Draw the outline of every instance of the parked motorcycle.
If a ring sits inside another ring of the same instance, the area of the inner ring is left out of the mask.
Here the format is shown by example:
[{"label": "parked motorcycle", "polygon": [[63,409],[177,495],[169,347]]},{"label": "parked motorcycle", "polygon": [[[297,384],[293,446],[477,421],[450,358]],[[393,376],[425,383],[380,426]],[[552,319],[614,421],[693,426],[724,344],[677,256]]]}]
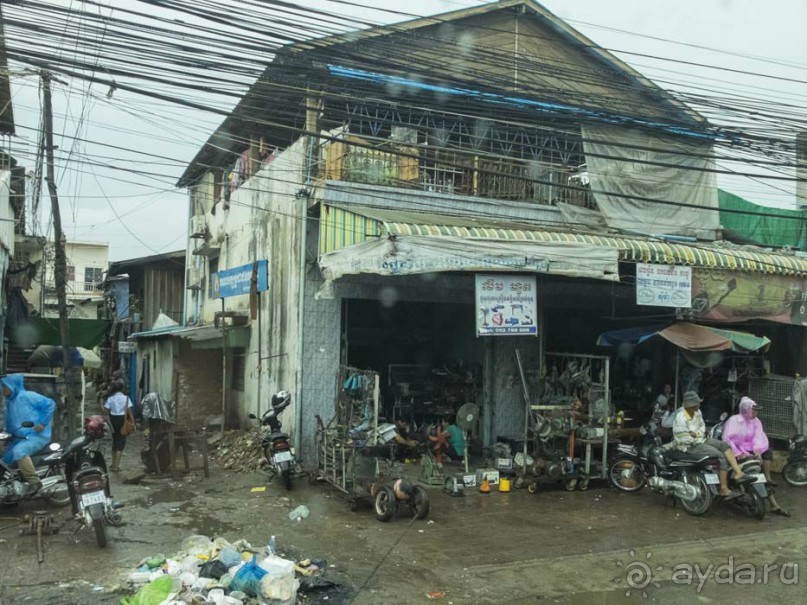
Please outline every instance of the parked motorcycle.
[{"label": "parked motorcycle", "polygon": [[648,477],[656,472],[648,460],[648,453],[651,446],[661,444],[658,434],[657,425],[651,421],[641,427],[640,432],[644,438],[641,446],[622,444],[617,445],[616,453],[609,466],[608,478],[611,485],[623,492],[638,492],[646,485]]},{"label": "parked motorcycle", "polygon": [[107,544],[106,525],[119,525],[122,521],[118,510],[123,505],[112,500],[109,483],[106,461],[99,447],[99,442],[107,433],[107,423],[102,416],[91,416],[85,420],[84,430],[82,435],[72,440],[61,454],[61,460],[64,465],[74,515],[79,519],[82,525],[78,528],[92,527],[99,547],[104,548]]},{"label": "parked motorcycle", "polygon": [[[264,455],[270,470],[271,476],[279,475],[287,490],[292,489],[293,479],[297,464],[288,434],[281,432],[282,424],[279,419],[280,414],[291,404],[291,394],[287,391],[280,391],[272,397],[270,409],[266,411],[260,420],[262,428],[262,444]],[[257,415],[249,414],[249,418],[257,420]]]},{"label": "parked motorcycle", "polygon": [[[31,456],[42,485],[40,489],[33,493],[29,493],[29,487],[17,468],[11,468],[0,460],[0,505],[12,505],[31,498],[41,498],[50,504],[56,506],[66,506],[70,501],[69,493],[60,458],[62,446],[55,441]],[[11,440],[15,438],[19,429],[9,432],[0,432],[0,444],[5,448]],[[32,422],[24,422],[21,428],[30,428],[34,426]]]},{"label": "parked motorcycle", "polygon": [[782,474],[785,481],[790,485],[796,487],[802,487],[807,486],[807,436],[803,435],[796,435],[790,440],[788,460],[782,470]]}]

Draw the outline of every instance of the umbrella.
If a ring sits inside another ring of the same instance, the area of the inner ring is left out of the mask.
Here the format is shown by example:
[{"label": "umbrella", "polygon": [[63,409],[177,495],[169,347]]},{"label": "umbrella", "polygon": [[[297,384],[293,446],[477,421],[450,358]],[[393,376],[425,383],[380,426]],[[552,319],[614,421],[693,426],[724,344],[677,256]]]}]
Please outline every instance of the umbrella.
[{"label": "umbrella", "polygon": [[[63,364],[62,357],[62,347],[47,345],[41,345],[35,349],[28,359],[27,363],[29,367],[59,367]],[[92,351],[81,347],[68,347],[71,365],[96,369],[102,367],[101,359]]]},{"label": "umbrella", "polygon": [[659,326],[640,328],[633,328],[608,332],[600,335],[598,339],[598,346],[616,346],[620,344],[639,344],[657,336],[662,337],[685,351],[697,352],[731,351],[743,353],[749,353],[767,349],[772,342],[766,337],[759,337],[750,333],[738,331],[721,329],[684,322],[678,322],[665,327]]}]

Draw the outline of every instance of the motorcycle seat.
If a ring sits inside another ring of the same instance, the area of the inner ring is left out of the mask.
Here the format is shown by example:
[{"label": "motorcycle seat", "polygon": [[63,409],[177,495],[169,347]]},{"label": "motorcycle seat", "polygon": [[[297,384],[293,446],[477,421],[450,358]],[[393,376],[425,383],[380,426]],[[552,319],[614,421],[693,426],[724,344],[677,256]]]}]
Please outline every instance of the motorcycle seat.
[{"label": "motorcycle seat", "polygon": [[[40,466],[43,462],[46,457],[54,452],[50,449],[50,443],[44,447],[32,455],[31,454],[31,458],[35,466]],[[60,447],[59,451],[63,451],[64,445],[58,442],[52,442],[55,443],[59,443]]]},{"label": "motorcycle seat", "polygon": [[688,464],[699,464],[709,459],[711,456],[703,456],[693,455],[689,453],[670,449],[665,452],[665,457],[675,465],[680,466]]},{"label": "motorcycle seat", "polygon": [[273,442],[281,439],[288,440],[289,438],[288,434],[280,432],[274,432],[276,433],[272,433],[269,437],[269,440]]}]

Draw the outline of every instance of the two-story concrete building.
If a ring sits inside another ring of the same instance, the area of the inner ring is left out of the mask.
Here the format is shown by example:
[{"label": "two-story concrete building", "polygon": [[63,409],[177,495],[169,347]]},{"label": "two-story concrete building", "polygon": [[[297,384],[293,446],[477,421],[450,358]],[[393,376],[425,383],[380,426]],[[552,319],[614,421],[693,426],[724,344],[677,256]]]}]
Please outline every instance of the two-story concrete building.
[{"label": "two-story concrete building", "polygon": [[[807,271],[804,260],[712,243],[721,237],[713,157],[714,130],[705,119],[538,4],[528,0],[505,0],[446,14],[285,47],[188,166],[179,183],[190,190],[185,325],[161,336],[183,340],[188,352],[211,342],[198,366],[184,365],[190,379],[207,398],[221,397],[228,423],[238,424],[247,413],[264,411],[271,392],[288,388],[295,398],[285,422],[305,451],[311,453],[316,415],[332,416],[339,369],[347,365],[381,372],[386,417],[401,415],[423,422],[436,416],[451,418],[460,404],[472,401],[482,406],[478,434],[487,445],[500,436],[523,436],[526,411],[513,351],[520,350],[531,389],[541,389],[546,351],[594,354],[597,334],[660,311],[636,305],[636,263],[789,275]],[[479,300],[486,278],[495,292],[524,277],[518,288],[537,288],[531,310],[511,296],[511,316]],[[221,276],[252,267],[252,278],[230,296],[221,296]],[[481,337],[517,326],[509,338]],[[609,398],[608,376],[594,376]],[[257,288],[265,270],[269,290]],[[229,335],[225,343],[219,332],[223,323]]]}]

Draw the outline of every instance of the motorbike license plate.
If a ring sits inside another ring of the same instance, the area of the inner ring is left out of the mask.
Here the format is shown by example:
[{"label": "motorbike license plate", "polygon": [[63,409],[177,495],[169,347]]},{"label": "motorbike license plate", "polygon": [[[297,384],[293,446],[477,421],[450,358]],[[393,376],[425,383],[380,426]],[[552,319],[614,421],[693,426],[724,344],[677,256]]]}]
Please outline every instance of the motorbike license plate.
[{"label": "motorbike license plate", "polygon": [[766,479],[764,474],[760,473],[761,474],[755,474],[751,475],[756,478],[754,483],[766,483]]},{"label": "motorbike license plate", "polygon": [[716,485],[720,483],[719,477],[717,474],[713,473],[706,473],[704,476],[707,484],[712,485]]},{"label": "motorbike license plate", "polygon": [[292,456],[291,452],[280,452],[275,454],[273,459],[275,463],[287,462],[292,460]]},{"label": "motorbike license plate", "polygon": [[101,491],[82,494],[81,498],[81,502],[83,507],[87,507],[96,504],[105,504],[106,500],[106,493]]}]

